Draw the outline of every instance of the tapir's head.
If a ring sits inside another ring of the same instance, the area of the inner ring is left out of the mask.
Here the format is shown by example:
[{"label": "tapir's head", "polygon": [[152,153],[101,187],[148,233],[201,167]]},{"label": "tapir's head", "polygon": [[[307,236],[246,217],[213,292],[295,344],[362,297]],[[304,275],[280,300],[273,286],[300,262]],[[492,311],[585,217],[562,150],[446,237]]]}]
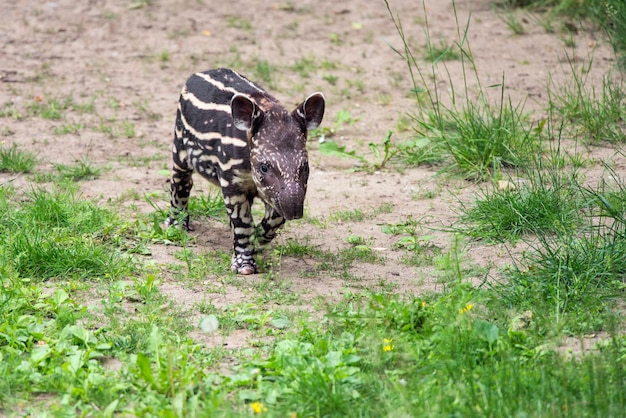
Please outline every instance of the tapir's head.
[{"label": "tapir's head", "polygon": [[291,113],[277,103],[264,101],[263,108],[251,97],[236,93],[230,102],[234,125],[239,129],[247,131],[250,147],[250,157],[252,176],[261,198],[270,205],[287,220],[302,218],[309,173],[309,167],[306,146],[307,132],[319,126],[323,117],[325,106],[325,100],[322,93],[313,93]]}]

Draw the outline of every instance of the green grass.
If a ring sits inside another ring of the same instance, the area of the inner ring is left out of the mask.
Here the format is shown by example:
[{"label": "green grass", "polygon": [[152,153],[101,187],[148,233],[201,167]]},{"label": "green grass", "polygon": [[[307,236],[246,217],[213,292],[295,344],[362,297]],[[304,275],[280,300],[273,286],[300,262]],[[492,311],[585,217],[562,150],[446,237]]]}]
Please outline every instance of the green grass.
[{"label": "green grass", "polygon": [[626,95],[624,91],[624,83],[609,76],[603,78],[601,87],[597,89],[589,83],[587,79],[592,63],[586,68],[579,70],[574,63],[570,63],[572,75],[572,85],[556,86],[550,88],[550,110],[569,122],[567,126],[572,136],[586,143],[595,144],[602,142],[617,142],[622,143],[626,141]]},{"label": "green grass", "polygon": [[514,107],[512,103],[501,101],[497,107],[481,101],[476,103],[468,102],[461,111],[440,108],[436,113],[431,113],[427,121],[422,121],[421,125],[427,132],[425,136],[434,136],[444,147],[452,158],[453,162],[448,168],[457,171],[468,179],[484,179],[488,176],[496,175],[504,169],[523,166],[537,148],[537,139],[531,127],[526,123],[521,106]]},{"label": "green grass", "polygon": [[88,161],[82,160],[73,165],[55,164],[54,166],[58,173],[58,178],[61,180],[80,181],[97,179],[100,175],[102,170],[100,168],[96,168]]},{"label": "green grass", "polygon": [[500,18],[515,35],[521,35],[525,33],[525,29],[522,23],[514,13],[508,12],[499,15]]},{"label": "green grass", "polygon": [[604,31],[616,54],[619,68],[623,70],[626,68],[626,3],[620,0],[608,0],[604,1],[586,0],[575,1],[567,0],[506,0],[498,2],[508,8],[513,7],[522,7],[537,10],[551,15],[576,19],[590,20],[596,25]]},{"label": "green grass", "polygon": [[12,195],[9,191],[0,196],[3,222],[0,229],[5,241],[0,256],[4,270],[9,276],[31,280],[74,277],[100,279],[111,277],[119,277],[133,272],[133,262],[121,253],[120,248],[115,248],[115,230],[111,228],[115,220],[114,215],[90,202],[79,199],[73,192],[60,190],[53,193],[34,189],[22,204],[18,205],[11,199]]},{"label": "green grass", "polygon": [[[96,177],[101,171],[85,160],[69,166],[55,165],[58,175],[47,190],[32,187],[35,158],[14,146],[6,149],[9,161],[32,160],[28,168],[2,170],[22,173],[27,186],[0,184],[0,415],[33,416],[297,417],[494,416],[536,417],[621,416],[626,408],[626,343],[623,313],[626,265],[626,189],[618,161],[606,161],[602,174],[578,154],[568,154],[570,142],[616,147],[623,124],[621,84],[609,78],[597,88],[573,71],[572,89],[551,86],[545,111],[536,122],[505,97],[503,83],[495,87],[500,97],[496,104],[487,100],[489,86],[470,100],[465,82],[456,105],[444,106],[445,96],[429,87],[430,73],[420,77],[415,56],[404,50],[418,111],[409,120],[412,135],[397,145],[390,132],[369,145],[373,159],[338,146],[332,151],[380,170],[375,176],[388,175],[382,168],[405,164],[430,164],[470,179],[484,179],[477,194],[459,194],[465,203],[442,200],[460,212],[456,223],[430,230],[443,221],[437,216],[413,219],[412,201],[377,202],[327,214],[322,222],[290,223],[285,232],[257,255],[263,274],[243,277],[230,271],[230,245],[212,246],[230,239],[222,196],[215,192],[192,195],[189,208],[193,221],[214,225],[217,237],[202,237],[174,228],[163,229],[165,194],[156,190],[145,195],[154,210],[146,214],[138,209],[139,193],[115,200],[115,207],[86,199],[73,182]],[[41,117],[73,111],[74,101],[42,100],[28,115]],[[599,343],[586,353],[562,354],[573,347],[561,346],[566,335],[586,340],[591,333]],[[476,251],[496,241],[501,264],[475,263]],[[476,71],[465,32],[454,43],[469,74]],[[101,119],[114,135],[136,138],[135,125]],[[433,177],[438,200],[458,191],[450,177]],[[338,112],[333,130],[345,129],[357,120],[346,110]],[[326,236],[337,222],[348,231],[335,242]],[[313,73],[318,65],[303,61],[296,72]],[[429,69],[446,64],[440,52]],[[247,30],[245,21],[232,21],[226,24]],[[16,118],[14,109],[5,107],[3,116]],[[273,66],[259,69],[274,78]],[[342,43],[348,39],[337,35],[330,41]],[[127,209],[118,202],[133,200]],[[368,173],[358,178],[373,181]]]},{"label": "green grass", "polygon": [[450,61],[457,60],[461,59],[461,53],[455,43],[451,45],[442,40],[441,40],[436,44],[434,45],[430,42],[428,42],[426,51],[427,55],[427,59],[432,62],[436,62],[448,60]]},{"label": "green grass", "polygon": [[218,190],[212,190],[211,192],[199,193],[192,195],[189,201],[188,208],[189,215],[193,219],[211,218],[219,220],[223,222],[228,222],[226,210],[221,192]]},{"label": "green grass", "polygon": [[[463,76],[462,85],[451,79],[447,80],[452,87],[448,96],[437,87],[442,74],[450,74],[442,60],[442,55],[434,56],[428,19],[425,19],[428,49],[431,53],[431,64],[425,65],[417,59],[406,38],[400,19],[395,17],[386,1],[388,11],[402,42],[402,49],[391,47],[404,61],[410,74],[413,87],[411,91],[415,96],[419,111],[411,116],[415,124],[416,138],[400,147],[399,159],[416,164],[443,161],[443,170],[451,171],[469,179],[482,180],[499,175],[502,170],[514,167],[520,167],[536,153],[538,138],[524,110],[523,103],[514,104],[505,95],[504,75],[500,84],[485,87],[481,85],[468,38],[469,22],[462,29],[457,19],[457,38],[454,46],[459,49]],[[494,88],[499,88],[499,101],[494,103],[488,99],[489,91]],[[478,86],[478,92],[469,89],[470,76]]]},{"label": "green grass", "polygon": [[33,170],[37,161],[35,155],[31,152],[18,149],[17,145],[14,144],[10,147],[0,147],[0,172],[21,173],[27,173]]},{"label": "green grass", "polygon": [[95,113],[95,97],[86,102],[77,102],[72,95],[69,95],[61,98],[51,97],[36,97],[32,102],[27,105],[27,114],[31,116],[37,116],[44,119],[55,120],[62,120],[66,111],[72,111],[80,114]]},{"label": "green grass", "polygon": [[552,234],[573,231],[583,223],[579,211],[587,203],[577,184],[576,172],[551,167],[544,172],[540,166],[538,171],[530,170],[522,173],[522,178],[517,181],[507,180],[483,191],[471,205],[463,205],[460,221],[468,227],[464,231],[472,237],[498,242],[515,242],[524,236],[540,234]]},{"label": "green grass", "polygon": [[[625,189],[617,179],[612,188],[582,190],[589,213],[616,222],[600,222],[612,228],[590,229],[587,242],[583,235],[561,235],[561,247],[539,245],[517,268],[508,270],[502,281],[476,288],[465,281],[470,277],[458,244],[419,265],[437,264],[438,274],[446,277],[443,290],[418,296],[366,290],[346,292],[337,300],[315,305],[315,314],[265,304],[303,303],[276,271],[270,280],[250,281],[238,279],[229,271],[230,254],[222,251],[198,254],[192,247],[183,247],[176,257],[184,264],[177,282],[190,287],[211,277],[250,292],[248,300],[222,307],[207,302],[198,307],[206,321],[217,323],[218,331],[206,326],[206,338],[220,340],[218,333],[248,332],[259,345],[237,352],[199,345],[188,337],[198,324],[159,290],[160,268],[151,273],[134,269],[119,250],[129,248],[128,241],[142,241],[141,222],[129,228],[111,212],[66,191],[36,191],[17,204],[13,191],[3,189],[0,200],[3,240],[1,245],[3,285],[0,289],[0,343],[1,398],[4,405],[35,415],[44,410],[57,415],[79,412],[86,415],[106,412],[144,416],[157,412],[184,416],[253,415],[258,408],[269,416],[388,416],[399,411],[409,416],[486,415],[581,416],[597,413],[616,416],[626,406],[624,365],[625,339],[610,326],[617,320],[610,306],[624,290],[618,276],[626,269],[623,244],[624,224],[619,217]],[[347,273],[357,263],[384,263],[388,262],[370,248],[370,239],[351,234],[347,239],[349,247],[334,252],[314,247],[307,239],[289,240],[273,250],[282,257],[310,258],[320,263],[310,280],[323,273],[356,285],[360,279]],[[609,338],[595,351],[580,357],[563,357],[551,348],[551,332],[586,333],[604,329]],[[397,238],[397,249],[408,256],[422,253],[430,241],[417,220],[411,219],[385,226],[385,231]],[[83,262],[103,259],[81,246],[88,241],[92,248],[106,249],[105,269]],[[218,371],[226,356],[238,365],[227,372]],[[39,256],[32,263],[29,250],[19,244],[28,241]],[[97,308],[86,308],[86,294],[95,299]],[[525,323],[517,318],[525,311],[533,312]],[[77,245],[71,253],[62,251],[69,242]],[[37,393],[46,393],[45,402],[38,401]],[[106,365],[112,361],[118,365],[113,370]]]}]

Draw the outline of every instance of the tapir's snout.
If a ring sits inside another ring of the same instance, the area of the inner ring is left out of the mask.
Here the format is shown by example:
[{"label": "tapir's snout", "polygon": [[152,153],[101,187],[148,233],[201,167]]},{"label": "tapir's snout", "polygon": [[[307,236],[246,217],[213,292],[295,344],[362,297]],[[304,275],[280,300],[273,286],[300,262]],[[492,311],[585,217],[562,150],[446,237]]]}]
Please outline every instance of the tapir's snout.
[{"label": "tapir's snout", "polygon": [[278,201],[278,210],[285,219],[288,220],[299,219],[303,217],[305,196],[306,194],[306,188],[298,184],[294,184],[281,191]]}]

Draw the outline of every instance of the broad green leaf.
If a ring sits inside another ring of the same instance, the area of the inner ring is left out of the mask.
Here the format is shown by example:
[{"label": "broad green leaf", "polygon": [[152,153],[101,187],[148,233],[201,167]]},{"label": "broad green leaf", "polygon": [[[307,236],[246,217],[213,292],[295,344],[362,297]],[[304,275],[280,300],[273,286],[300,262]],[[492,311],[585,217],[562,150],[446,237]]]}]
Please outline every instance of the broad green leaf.
[{"label": "broad green leaf", "polygon": [[47,344],[43,345],[42,345],[35,347],[31,353],[31,360],[33,363],[37,363],[47,357],[51,350],[50,346]]},{"label": "broad green leaf", "polygon": [[364,160],[363,157],[356,155],[356,151],[347,152],[345,146],[339,146],[336,142],[332,141],[327,141],[320,144],[319,147],[320,152],[325,155],[335,156],[345,158],[353,158],[362,161]]},{"label": "broad green leaf", "polygon": [[84,328],[80,326],[76,325],[72,325],[69,330],[73,336],[77,338],[82,341],[85,345],[87,345],[92,342],[96,343],[95,342],[95,338],[93,338],[90,332]]},{"label": "broad green leaf", "polygon": [[104,410],[102,414],[103,417],[108,418],[113,417],[113,415],[116,409],[120,399],[116,399],[107,406]]},{"label": "broad green leaf", "polygon": [[276,318],[271,321],[271,325],[276,328],[281,329],[286,328],[291,325],[291,323],[288,318],[283,317],[279,317],[277,318]]},{"label": "broad green leaf", "polygon": [[478,337],[486,341],[490,344],[493,344],[497,340],[499,333],[498,327],[490,322],[481,319],[477,319],[474,325],[474,329]]},{"label": "broad green leaf", "polygon": [[137,368],[140,374],[144,381],[152,385],[154,383],[154,379],[152,371],[150,359],[144,354],[140,352],[137,354],[136,363]]},{"label": "broad green leaf", "polygon": [[69,355],[68,362],[68,370],[75,374],[76,373],[83,367],[84,363],[84,351],[82,350],[78,350],[78,351],[70,356]]},{"label": "broad green leaf", "polygon": [[52,296],[52,300],[54,304],[54,306],[58,308],[62,303],[69,299],[69,295],[62,289],[56,289]]}]

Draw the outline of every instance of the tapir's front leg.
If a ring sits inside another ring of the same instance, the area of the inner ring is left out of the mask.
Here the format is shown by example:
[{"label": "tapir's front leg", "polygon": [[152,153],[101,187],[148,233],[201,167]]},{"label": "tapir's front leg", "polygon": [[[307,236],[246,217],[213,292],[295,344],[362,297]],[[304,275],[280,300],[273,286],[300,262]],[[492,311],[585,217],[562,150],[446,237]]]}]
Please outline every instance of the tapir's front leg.
[{"label": "tapir's front leg", "polygon": [[230,221],[231,229],[233,234],[234,252],[231,263],[231,269],[241,274],[245,275],[257,273],[258,267],[254,259],[255,252],[253,243],[251,239],[254,232],[253,220],[251,210],[253,197],[248,197],[244,195],[229,197],[225,197],[225,204]]},{"label": "tapir's front leg", "polygon": [[268,243],[273,240],[276,235],[278,231],[283,225],[285,221],[284,217],[280,214],[270,205],[266,204],[265,207],[266,211],[263,219],[257,228],[257,235],[260,243],[264,244]]}]

